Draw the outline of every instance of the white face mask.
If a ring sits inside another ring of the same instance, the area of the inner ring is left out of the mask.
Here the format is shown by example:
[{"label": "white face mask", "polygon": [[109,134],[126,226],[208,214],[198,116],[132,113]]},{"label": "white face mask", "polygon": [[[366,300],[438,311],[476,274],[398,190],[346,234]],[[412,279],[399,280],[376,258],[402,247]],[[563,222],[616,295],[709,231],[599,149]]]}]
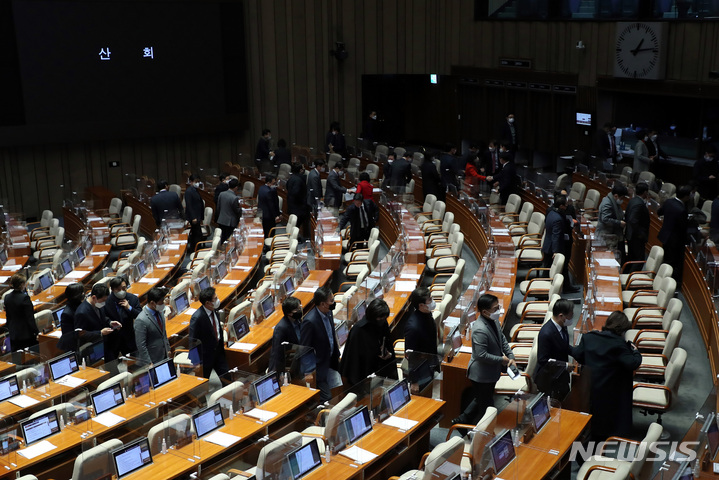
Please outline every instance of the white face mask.
[{"label": "white face mask", "polygon": [[106,302],[96,302],[95,305],[98,309],[100,309],[104,307]]},{"label": "white face mask", "polygon": [[121,300],[126,298],[127,291],[121,290],[120,291],[114,292],[115,297]]},{"label": "white face mask", "polygon": [[513,123],[514,123],[514,118],[509,118],[508,121],[510,124]]},{"label": "white face mask", "polygon": [[657,135],[653,135],[649,138],[653,141],[656,141],[657,137]]},{"label": "white face mask", "polygon": [[498,309],[497,311],[490,314],[489,318],[494,321],[499,321],[501,313],[500,309],[499,311]]},{"label": "white face mask", "polygon": [[489,147],[489,151],[491,152],[495,152],[496,151],[496,147]]},{"label": "white face mask", "polygon": [[437,306],[435,301],[433,299],[429,305],[425,304],[430,312],[434,311],[436,307]]},{"label": "white face mask", "polygon": [[214,309],[219,309],[220,305],[221,302],[220,302],[219,298],[214,301],[213,306]]}]

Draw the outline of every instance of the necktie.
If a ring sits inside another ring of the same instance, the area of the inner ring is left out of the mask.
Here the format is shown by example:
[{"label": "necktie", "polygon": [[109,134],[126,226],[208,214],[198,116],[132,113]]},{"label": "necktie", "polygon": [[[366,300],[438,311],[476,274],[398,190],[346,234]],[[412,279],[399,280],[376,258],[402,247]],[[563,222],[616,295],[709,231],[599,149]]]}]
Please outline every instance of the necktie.
[{"label": "necktie", "polygon": [[497,161],[496,152],[492,152],[492,173],[495,173],[497,169]]},{"label": "necktie", "polygon": [[211,313],[211,319],[213,328],[213,332],[216,338],[216,340],[219,340],[218,333],[216,314],[214,310]]},{"label": "necktie", "polygon": [[611,155],[613,158],[616,154],[616,152],[615,137],[612,135],[610,135],[611,149]]},{"label": "necktie", "polygon": [[361,228],[363,229],[367,228],[368,224],[366,212],[363,204],[360,208],[360,218]]},{"label": "necktie", "polygon": [[163,329],[163,327],[161,318],[159,312],[158,312],[155,310],[154,312],[158,326],[161,332]]},{"label": "necktie", "polygon": [[568,343],[568,334],[566,326],[561,329],[561,335],[564,341]]}]

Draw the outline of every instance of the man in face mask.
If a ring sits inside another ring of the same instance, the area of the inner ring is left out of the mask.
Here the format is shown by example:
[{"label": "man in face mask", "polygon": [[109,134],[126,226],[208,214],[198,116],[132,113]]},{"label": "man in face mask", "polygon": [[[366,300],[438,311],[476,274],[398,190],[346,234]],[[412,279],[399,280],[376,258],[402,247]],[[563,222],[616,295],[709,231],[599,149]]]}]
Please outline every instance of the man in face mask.
[{"label": "man in face mask", "polygon": [[717,195],[717,180],[719,176],[719,165],[716,159],[716,148],[710,144],[705,148],[705,152],[703,157],[695,162],[693,169],[693,177],[697,185],[697,189],[701,197],[700,206],[706,200],[713,200]]},{"label": "man in face mask", "polygon": [[170,346],[167,335],[164,311],[164,299],[167,294],[167,289],[160,287],[154,287],[148,292],[146,305],[134,321],[134,330],[135,340],[137,347],[138,356],[143,364],[156,364],[168,358],[170,350]]},{"label": "man in face mask", "polygon": [[438,335],[437,327],[432,314],[437,305],[432,298],[429,289],[425,287],[421,287],[414,290],[410,296],[410,307],[414,310],[406,322],[404,333],[405,341],[405,349],[432,354],[437,354]]},{"label": "man in face mask", "polygon": [[480,316],[471,326],[472,334],[472,355],[468,366],[467,375],[473,386],[474,398],[460,416],[452,420],[452,424],[469,424],[473,426],[482,418],[488,406],[493,406],[494,402],[493,398],[495,386],[501,375],[509,367],[516,369],[516,365],[513,354],[503,333],[499,321],[501,314],[498,298],[490,294],[482,294],[477,303],[477,310]]},{"label": "man in face mask", "polygon": [[116,359],[118,355],[119,345],[119,331],[123,325],[118,321],[111,320],[106,316],[104,307],[110,292],[108,286],[104,284],[96,283],[92,288],[90,295],[85,302],[81,303],[77,308],[75,314],[75,328],[81,330],[79,333],[79,344],[90,342],[104,341],[104,355],[105,363]]},{"label": "man in face mask", "polygon": [[597,235],[606,235],[605,240],[607,244],[611,248],[616,248],[620,254],[621,259],[620,263],[623,264],[625,259],[624,238],[624,231],[626,224],[624,220],[624,213],[621,206],[628,193],[627,187],[616,181],[611,191],[601,202],[599,207],[598,222],[596,232]]},{"label": "man in face mask", "polygon": [[258,192],[258,207],[262,212],[262,224],[265,238],[270,238],[272,230],[281,219],[281,214],[279,204],[279,198],[277,192],[277,178],[272,174],[267,174],[265,178],[265,185],[261,186]]},{"label": "man in face mask", "polygon": [[570,373],[572,366],[568,362],[568,358],[572,351],[568,328],[572,324],[574,306],[570,300],[561,299],[556,301],[553,308],[551,321],[545,322],[538,334],[537,366],[533,377],[540,391],[545,393],[551,397],[561,400],[570,392]]},{"label": "man in face mask", "polygon": [[111,279],[109,285],[112,293],[108,297],[104,308],[106,316],[110,320],[118,321],[122,326],[119,335],[119,349],[122,353],[127,355],[133,353],[137,350],[135,339],[134,326],[134,321],[142,311],[141,305],[137,296],[131,293],[127,292],[127,282],[123,276],[116,276]]},{"label": "man in face mask", "polygon": [[301,303],[298,298],[290,296],[286,298],[282,304],[283,317],[274,328],[270,356],[269,371],[273,371],[277,373],[278,380],[281,379],[281,375],[285,370],[286,360],[284,343],[295,345],[299,345],[300,341],[303,311]]},{"label": "man in face mask", "polygon": [[219,377],[224,375],[229,369],[226,359],[224,347],[223,329],[217,311],[221,305],[214,288],[210,287],[200,291],[199,300],[202,305],[191,317],[189,331],[190,342],[192,345],[196,339],[202,344],[202,354],[203,376],[209,379],[213,369]]},{"label": "man in face mask", "polygon": [[[305,317],[302,323],[300,341],[301,345],[313,348],[315,352],[315,363],[316,385],[320,392],[320,400],[324,402],[331,399],[331,389],[341,384],[341,378],[338,371],[340,355],[338,343],[333,321],[333,311],[335,307],[334,295],[328,286],[322,286],[315,291],[313,299],[315,306]],[[305,370],[304,375],[312,372]]]},{"label": "man in face mask", "polygon": [[687,186],[681,186],[677,192],[675,197],[667,199],[658,210],[658,214],[662,219],[662,227],[657,235],[657,239],[662,242],[664,250],[664,262],[672,266],[673,270],[672,276],[677,282],[676,288],[678,292],[681,287],[683,271],[685,245],[687,244],[688,237],[687,233],[689,224],[687,207],[691,194],[691,187]]},{"label": "man in face mask", "polygon": [[198,175],[194,174],[189,176],[189,185],[186,189],[184,197],[185,201],[185,216],[190,228],[188,239],[189,253],[195,252],[196,244],[202,240],[202,222],[204,215],[204,203],[200,195],[199,190],[200,181]]}]

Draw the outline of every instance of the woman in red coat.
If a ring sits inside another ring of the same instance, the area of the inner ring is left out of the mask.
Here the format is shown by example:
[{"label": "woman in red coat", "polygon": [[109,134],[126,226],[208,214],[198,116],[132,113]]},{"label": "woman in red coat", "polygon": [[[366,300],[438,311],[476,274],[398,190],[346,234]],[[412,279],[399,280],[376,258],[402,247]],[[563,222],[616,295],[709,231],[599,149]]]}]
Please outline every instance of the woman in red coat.
[{"label": "woman in red coat", "polygon": [[362,172],[359,177],[360,181],[357,187],[357,192],[362,194],[364,200],[372,200],[373,196],[373,187],[370,182],[370,175],[366,172]]}]

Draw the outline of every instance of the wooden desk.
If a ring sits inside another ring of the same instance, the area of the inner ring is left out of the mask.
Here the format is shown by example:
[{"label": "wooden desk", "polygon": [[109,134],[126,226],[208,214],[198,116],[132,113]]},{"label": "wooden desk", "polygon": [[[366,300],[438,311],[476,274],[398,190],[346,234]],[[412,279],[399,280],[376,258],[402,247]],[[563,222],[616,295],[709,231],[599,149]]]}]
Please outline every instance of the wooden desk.
[{"label": "wooden desk", "polygon": [[153,287],[160,286],[169,280],[178,270],[182,263],[187,246],[187,234],[173,234],[169,243],[164,251],[162,252],[160,260],[155,268],[141,279],[131,284],[127,291],[134,294],[140,298],[144,298]]},{"label": "wooden desk", "polygon": [[590,266],[589,262],[591,261],[594,267],[596,274],[595,321],[591,329],[596,330],[601,330],[611,312],[623,310],[621,283],[619,281],[619,267],[615,266],[601,266],[600,261],[616,261],[615,257],[613,252],[593,252],[591,259],[587,258],[587,272],[590,273]]},{"label": "wooden desk", "polygon": [[407,309],[411,291],[397,291],[397,282],[413,282],[415,288],[425,270],[425,265],[423,264],[407,264],[403,265],[400,275],[396,278],[395,283],[389,291],[385,293],[383,298],[389,307],[390,311],[387,321],[390,329],[394,329],[398,324],[403,314]]},{"label": "wooden desk", "polygon": [[[341,239],[336,232],[339,226],[339,222],[338,218],[333,216],[327,209],[319,212],[317,219],[312,218],[313,233],[317,229],[316,225],[321,224],[323,231],[323,241],[321,250],[315,261],[315,268],[318,270],[339,270],[342,257],[342,246]],[[312,242],[316,249],[315,239],[313,235]]]},{"label": "wooden desk", "polygon": [[7,232],[7,236],[13,244],[8,246],[8,255],[16,257],[19,256],[28,256],[31,254],[30,243],[30,236],[26,225],[25,225],[13,217],[6,221]]}]

